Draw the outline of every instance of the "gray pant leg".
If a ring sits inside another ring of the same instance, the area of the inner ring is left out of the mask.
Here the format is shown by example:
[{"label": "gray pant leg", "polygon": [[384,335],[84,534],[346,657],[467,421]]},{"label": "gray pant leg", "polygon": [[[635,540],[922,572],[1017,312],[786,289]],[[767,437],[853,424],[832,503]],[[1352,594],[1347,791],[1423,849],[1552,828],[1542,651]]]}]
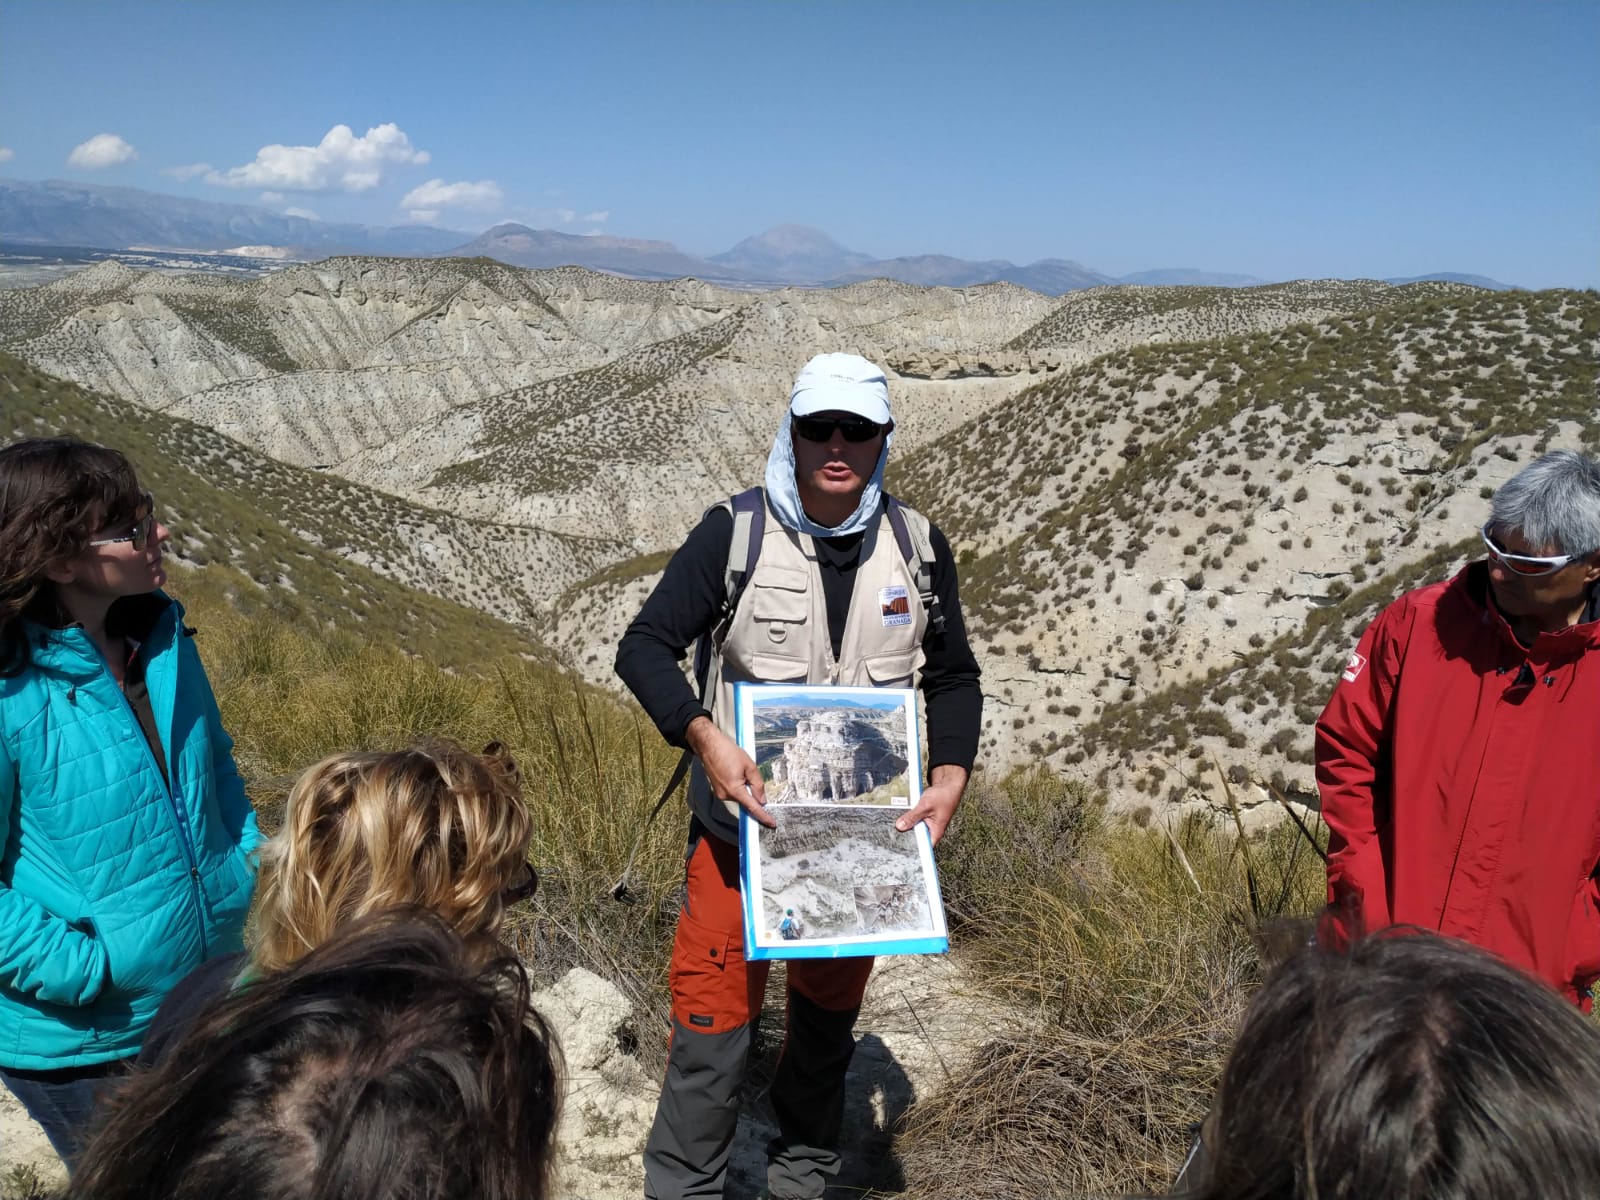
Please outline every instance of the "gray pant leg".
[{"label": "gray pant leg", "polygon": [[739,1112],[739,1091],[744,1078],[751,1035],[750,1024],[717,1034],[699,1033],[674,1022],[666,1077],[644,1153],[646,1200],[721,1200]]},{"label": "gray pant leg", "polygon": [[860,1008],[838,1011],[824,1009],[791,988],[788,997],[788,1024],[785,1045],[771,1086],[771,1099],[779,1127],[779,1137],[769,1143],[768,1185],[772,1200],[817,1200],[840,1169],[839,1143],[844,1105],[845,1076],[855,1048],[852,1030]]}]

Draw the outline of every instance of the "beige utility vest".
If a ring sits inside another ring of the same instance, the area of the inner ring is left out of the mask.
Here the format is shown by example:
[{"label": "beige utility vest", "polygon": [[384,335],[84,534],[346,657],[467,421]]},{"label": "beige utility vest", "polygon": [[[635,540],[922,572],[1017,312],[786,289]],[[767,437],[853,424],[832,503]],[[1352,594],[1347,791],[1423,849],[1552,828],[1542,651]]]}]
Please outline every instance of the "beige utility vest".
[{"label": "beige utility vest", "polygon": [[[864,536],[838,659],[833,656],[822,580],[813,538],[785,527],[768,507],[757,565],[741,596],[720,648],[712,646],[706,682],[706,707],[721,730],[735,737],[734,684],[740,682],[825,684],[855,686],[916,687],[925,656],[922,646],[928,620],[911,570],[897,546],[886,508]],[[737,840],[737,806],[714,803],[697,760],[691,776],[691,804],[702,821],[727,840]],[[902,505],[914,541],[928,545],[928,521],[920,514]]]}]

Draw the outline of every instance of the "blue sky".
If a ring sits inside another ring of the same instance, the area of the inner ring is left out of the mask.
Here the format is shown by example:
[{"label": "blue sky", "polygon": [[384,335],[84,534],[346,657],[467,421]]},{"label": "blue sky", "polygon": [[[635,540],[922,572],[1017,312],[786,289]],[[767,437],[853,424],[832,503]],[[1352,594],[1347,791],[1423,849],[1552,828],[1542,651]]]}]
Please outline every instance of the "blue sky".
[{"label": "blue sky", "polygon": [[1528,286],[1600,286],[1600,3],[1323,2],[870,3],[344,3],[0,0],[0,167],[7,178],[95,181],[386,225],[415,219],[475,232],[505,218],[540,227],[671,240],[690,253],[713,253],[779,222],[813,224],[852,248],[878,256],[938,252],[973,258],[1070,258],[1111,274],[1182,265],[1270,278],[1473,272]]}]

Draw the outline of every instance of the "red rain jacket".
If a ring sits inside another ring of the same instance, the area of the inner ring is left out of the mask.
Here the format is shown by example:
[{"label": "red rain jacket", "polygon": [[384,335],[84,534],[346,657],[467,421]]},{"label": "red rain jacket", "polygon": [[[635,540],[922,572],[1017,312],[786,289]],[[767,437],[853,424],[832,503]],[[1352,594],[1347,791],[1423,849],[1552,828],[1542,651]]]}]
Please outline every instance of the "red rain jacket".
[{"label": "red rain jacket", "polygon": [[1316,771],[1325,819],[1330,827],[1329,896],[1332,930],[1344,938],[1395,923],[1417,925],[1478,944],[1587,1004],[1586,990],[1600,975],[1600,897],[1595,878],[1600,855],[1600,675],[1600,624],[1593,601],[1583,622],[1522,647],[1499,612],[1489,603],[1487,566],[1476,561],[1451,580],[1405,594],[1383,611],[1361,637],[1316,728]]}]

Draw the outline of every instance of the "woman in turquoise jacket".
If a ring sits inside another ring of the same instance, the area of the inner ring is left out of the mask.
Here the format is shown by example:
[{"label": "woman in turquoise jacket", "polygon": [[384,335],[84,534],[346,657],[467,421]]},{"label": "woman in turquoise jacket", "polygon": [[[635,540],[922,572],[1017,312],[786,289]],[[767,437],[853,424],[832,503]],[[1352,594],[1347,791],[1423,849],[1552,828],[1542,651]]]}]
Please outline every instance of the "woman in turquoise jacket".
[{"label": "woman in turquoise jacket", "polygon": [[212,693],[180,606],[163,594],[162,548],[170,536],[123,454],[70,439],[36,439],[0,449],[0,1080],[25,1105],[70,1168],[98,1091],[126,1069],[166,991],[203,960],[239,950],[255,878],[250,854],[259,836]]}]

